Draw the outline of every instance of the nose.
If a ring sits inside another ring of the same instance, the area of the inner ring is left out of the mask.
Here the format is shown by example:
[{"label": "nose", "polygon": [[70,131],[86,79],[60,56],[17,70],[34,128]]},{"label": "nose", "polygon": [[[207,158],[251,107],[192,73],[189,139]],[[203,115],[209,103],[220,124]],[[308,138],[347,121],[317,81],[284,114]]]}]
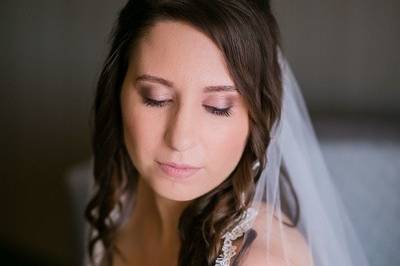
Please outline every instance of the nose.
[{"label": "nose", "polygon": [[191,106],[191,104],[182,104],[178,106],[174,112],[172,112],[169,120],[165,134],[165,140],[170,147],[175,150],[180,151],[184,151],[192,148],[195,144],[197,136],[196,131],[196,126],[199,121],[195,121],[196,117],[195,112]]}]

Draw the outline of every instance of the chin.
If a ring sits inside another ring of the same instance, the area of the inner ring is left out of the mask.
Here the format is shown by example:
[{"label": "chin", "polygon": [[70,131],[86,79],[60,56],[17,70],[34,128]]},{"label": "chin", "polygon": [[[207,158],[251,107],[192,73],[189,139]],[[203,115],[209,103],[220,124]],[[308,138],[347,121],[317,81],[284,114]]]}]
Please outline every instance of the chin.
[{"label": "chin", "polygon": [[213,188],[208,189],[205,185],[208,183],[203,181],[205,177],[200,174],[191,177],[186,180],[178,180],[169,177],[164,174],[157,172],[156,174],[148,177],[148,181],[149,185],[155,193],[164,198],[175,201],[189,201],[200,197],[205,194]]},{"label": "chin", "polygon": [[204,170],[202,169],[190,176],[185,178],[180,178],[171,176],[161,170],[158,165],[156,167],[152,168],[150,172],[146,175],[145,179],[149,186],[155,193],[164,198],[175,201],[189,201],[197,198],[203,195],[208,192],[207,186],[207,182],[203,181],[208,177],[204,174]]},{"label": "chin", "polygon": [[[164,198],[175,201],[189,201],[197,198],[207,193],[207,191],[201,192],[203,191],[198,191],[199,185],[198,183],[190,184],[181,184],[181,183],[168,180],[152,180],[150,184],[154,192]],[[160,179],[165,177],[161,177]]]},{"label": "chin", "polygon": [[171,191],[162,190],[160,191],[155,191],[158,195],[166,199],[173,201],[184,202],[193,200],[201,196],[201,195],[188,194],[178,193]]}]

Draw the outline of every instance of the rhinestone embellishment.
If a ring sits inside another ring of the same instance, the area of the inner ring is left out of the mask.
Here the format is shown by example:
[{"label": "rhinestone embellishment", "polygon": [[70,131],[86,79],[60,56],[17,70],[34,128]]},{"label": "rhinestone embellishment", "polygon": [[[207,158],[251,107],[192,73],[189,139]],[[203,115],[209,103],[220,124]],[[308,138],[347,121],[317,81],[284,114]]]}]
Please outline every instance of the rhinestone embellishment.
[{"label": "rhinestone embellishment", "polygon": [[253,208],[247,208],[239,219],[239,223],[230,231],[226,232],[222,237],[224,240],[222,251],[215,261],[215,266],[229,266],[231,258],[236,255],[236,246],[232,246],[232,241],[240,237],[247,231],[251,228],[253,221],[257,214],[257,211]]}]

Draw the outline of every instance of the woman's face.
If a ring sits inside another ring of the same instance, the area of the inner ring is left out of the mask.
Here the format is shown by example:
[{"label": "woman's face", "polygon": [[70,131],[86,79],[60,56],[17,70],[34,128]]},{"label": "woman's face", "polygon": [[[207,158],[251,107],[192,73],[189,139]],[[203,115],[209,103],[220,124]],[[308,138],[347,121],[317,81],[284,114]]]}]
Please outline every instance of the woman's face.
[{"label": "woman's face", "polygon": [[[244,100],[235,88],[227,70],[223,56],[213,42],[205,35],[184,22],[162,21],[154,25],[146,36],[141,39],[131,57],[121,92],[121,104],[125,143],[133,163],[140,175],[156,193],[166,198],[179,201],[193,200],[215,188],[227,178],[238,164],[246,144],[249,131],[248,115]],[[180,170],[161,164],[170,162],[180,164],[187,164],[197,168],[197,170]]]}]

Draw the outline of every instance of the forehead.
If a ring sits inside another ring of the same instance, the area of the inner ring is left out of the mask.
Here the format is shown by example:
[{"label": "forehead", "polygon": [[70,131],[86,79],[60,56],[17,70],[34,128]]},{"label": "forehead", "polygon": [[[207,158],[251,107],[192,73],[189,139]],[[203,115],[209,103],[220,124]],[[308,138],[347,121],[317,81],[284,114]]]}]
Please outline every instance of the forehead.
[{"label": "forehead", "polygon": [[179,84],[202,86],[213,85],[234,85],[234,84],[228,72],[225,60],[221,52],[218,48],[207,36],[190,25],[183,22],[167,21],[162,21],[155,24],[144,37],[140,39],[131,58],[130,65],[133,65],[132,70],[136,76],[147,74],[161,76],[174,81],[174,83]]}]

